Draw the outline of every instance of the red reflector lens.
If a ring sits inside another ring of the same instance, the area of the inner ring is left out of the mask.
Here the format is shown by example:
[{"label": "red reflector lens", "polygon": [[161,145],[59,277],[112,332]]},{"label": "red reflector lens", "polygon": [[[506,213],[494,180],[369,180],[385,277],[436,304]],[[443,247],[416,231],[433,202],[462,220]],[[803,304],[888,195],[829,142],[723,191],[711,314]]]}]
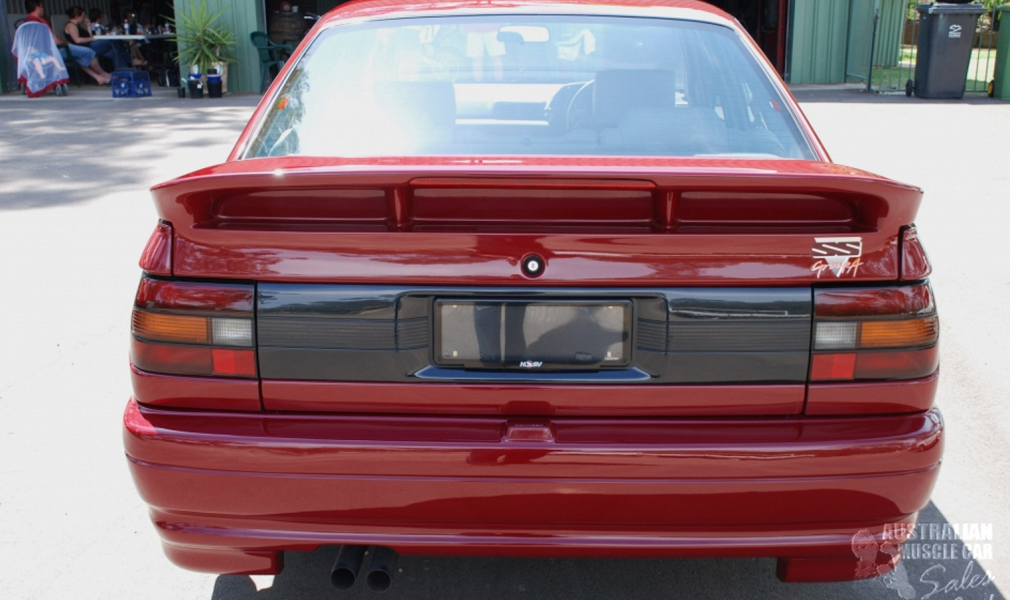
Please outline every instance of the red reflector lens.
[{"label": "red reflector lens", "polygon": [[149,239],[140,259],[139,266],[148,273],[156,275],[168,276],[172,274],[172,245],[173,229],[170,223],[161,220]]},{"label": "red reflector lens", "polygon": [[854,378],[856,359],[856,354],[852,353],[847,353],[843,354],[814,354],[811,369],[811,380],[850,380]]},{"label": "red reflector lens", "polygon": [[256,364],[254,350],[246,350],[212,349],[213,365],[214,375],[252,376],[256,376]]}]

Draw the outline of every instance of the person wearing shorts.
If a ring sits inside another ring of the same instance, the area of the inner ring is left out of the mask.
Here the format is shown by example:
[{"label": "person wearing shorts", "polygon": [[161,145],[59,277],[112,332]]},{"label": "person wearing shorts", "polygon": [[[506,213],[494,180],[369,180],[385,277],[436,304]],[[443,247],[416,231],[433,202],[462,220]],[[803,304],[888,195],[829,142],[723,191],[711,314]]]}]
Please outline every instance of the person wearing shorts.
[{"label": "person wearing shorts", "polygon": [[502,58],[506,52],[505,44],[497,39],[498,24],[483,24],[479,25],[472,25],[467,28],[466,35],[467,45],[466,56],[471,59],[475,81],[482,81],[484,73],[483,57],[486,53],[490,57],[495,79],[500,82],[503,78],[504,63]]}]

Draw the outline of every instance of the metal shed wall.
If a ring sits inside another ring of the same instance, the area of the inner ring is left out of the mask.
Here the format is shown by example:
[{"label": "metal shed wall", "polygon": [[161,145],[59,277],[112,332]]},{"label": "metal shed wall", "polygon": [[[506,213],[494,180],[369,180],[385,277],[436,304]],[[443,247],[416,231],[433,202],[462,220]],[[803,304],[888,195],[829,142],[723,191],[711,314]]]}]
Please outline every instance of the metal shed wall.
[{"label": "metal shed wall", "polygon": [[789,62],[790,84],[820,84],[843,83],[845,78],[848,25],[850,0],[792,0],[792,38]]},{"label": "metal shed wall", "polygon": [[874,60],[877,66],[893,67],[899,63],[902,39],[906,18],[907,4],[906,0],[881,0],[880,7],[880,20],[878,24],[878,32]]}]

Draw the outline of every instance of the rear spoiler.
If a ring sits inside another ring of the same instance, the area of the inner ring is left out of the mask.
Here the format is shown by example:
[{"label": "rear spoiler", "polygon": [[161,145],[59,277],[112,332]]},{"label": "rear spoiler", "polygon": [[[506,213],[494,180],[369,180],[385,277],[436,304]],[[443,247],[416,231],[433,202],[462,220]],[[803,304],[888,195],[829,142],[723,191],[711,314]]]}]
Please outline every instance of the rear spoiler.
[{"label": "rear spoiler", "polygon": [[293,158],[230,162],[157,186],[153,191],[160,215],[174,227],[175,275],[345,282],[355,281],[435,284],[467,275],[483,284],[523,282],[516,263],[523,252],[536,252],[552,263],[537,284],[599,280],[630,285],[677,285],[726,280],[782,284],[829,279],[894,280],[900,276],[899,246],[905,230],[913,224],[923,194],[919,189],[831,163],[772,160],[557,159],[517,160],[518,165],[444,159],[359,160]]}]

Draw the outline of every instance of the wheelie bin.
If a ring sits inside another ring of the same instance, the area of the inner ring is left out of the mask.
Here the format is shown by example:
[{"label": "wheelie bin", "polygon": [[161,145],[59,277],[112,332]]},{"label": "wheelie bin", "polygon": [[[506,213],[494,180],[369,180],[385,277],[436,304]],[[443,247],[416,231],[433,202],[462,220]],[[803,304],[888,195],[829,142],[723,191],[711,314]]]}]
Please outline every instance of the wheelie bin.
[{"label": "wheelie bin", "polygon": [[960,99],[964,97],[967,75],[979,16],[987,11],[979,4],[953,3],[920,4],[917,9],[920,14],[920,24],[914,84],[910,81],[906,91],[909,95],[913,91],[918,98]]},{"label": "wheelie bin", "polygon": [[997,8],[997,13],[1000,23],[1000,29],[1001,33],[998,41],[993,86],[990,95],[1001,100],[1010,100],[1010,3]]}]

